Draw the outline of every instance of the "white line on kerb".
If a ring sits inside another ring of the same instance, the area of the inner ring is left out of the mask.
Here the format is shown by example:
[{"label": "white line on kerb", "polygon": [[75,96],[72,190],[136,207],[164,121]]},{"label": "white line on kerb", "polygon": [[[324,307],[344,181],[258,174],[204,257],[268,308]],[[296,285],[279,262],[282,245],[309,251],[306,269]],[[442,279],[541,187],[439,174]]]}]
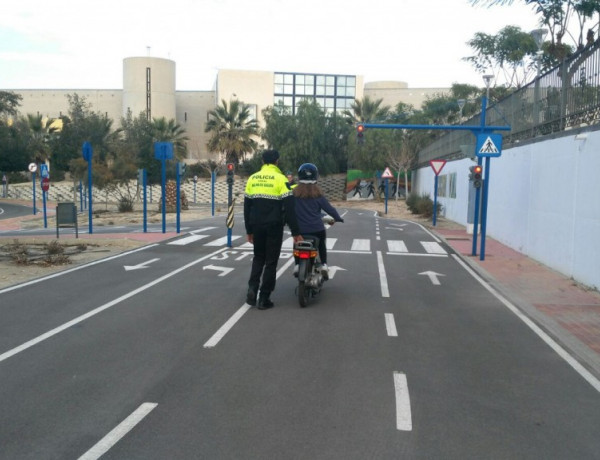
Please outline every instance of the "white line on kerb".
[{"label": "white line on kerb", "polygon": [[380,278],[382,297],[389,297],[389,292],[386,274],[383,262],[383,259],[381,251],[377,251],[377,259]]},{"label": "white line on kerb", "polygon": [[[245,303],[216,331],[213,335],[203,346],[205,348],[212,348],[216,346],[220,341],[242,317],[251,307],[251,306]],[[280,277],[295,260],[291,257],[278,271],[276,275],[276,280]]]},{"label": "white line on kerb", "polygon": [[388,336],[393,337],[397,337],[398,335],[396,326],[394,318],[394,315],[390,313],[386,313],[385,318],[386,328]]},{"label": "white line on kerb", "polygon": [[155,280],[101,306],[84,314],[29,341],[0,355],[0,362],[1,362],[45,340],[105,310],[116,305],[125,300],[134,296],[191,267],[227,249],[227,246],[189,263]]},{"label": "white line on kerb", "polygon": [[452,254],[456,261],[484,287],[521,320],[552,349],[574,369],[578,373],[595,389],[600,393],[600,381],[586,369],[572,356],[539,327],[529,318],[525,315],[514,305],[505,298],[494,289],[473,270],[456,254]]},{"label": "white line on kerb", "polygon": [[400,372],[394,372],[394,381],[396,401],[396,416],[397,430],[404,431],[412,431],[412,418],[409,393],[406,375]]},{"label": "white line on kerb", "polygon": [[155,403],[144,403],[138,407],[138,408],[94,446],[79,458],[79,460],[95,460],[99,458],[103,455],[130,431],[158,405]]}]

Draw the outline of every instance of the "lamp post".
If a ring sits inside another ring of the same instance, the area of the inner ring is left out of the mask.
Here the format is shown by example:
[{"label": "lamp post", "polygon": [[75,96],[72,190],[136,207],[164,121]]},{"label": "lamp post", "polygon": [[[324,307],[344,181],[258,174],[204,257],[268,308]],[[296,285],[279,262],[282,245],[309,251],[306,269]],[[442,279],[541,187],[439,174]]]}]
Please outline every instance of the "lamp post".
[{"label": "lamp post", "polygon": [[540,100],[540,86],[541,62],[542,56],[543,54],[542,47],[544,39],[548,32],[546,29],[536,29],[530,32],[530,34],[536,43],[537,49],[536,55],[537,71],[536,78],[534,86],[534,112],[533,129],[534,131],[539,123],[539,116],[540,112],[539,108]]}]

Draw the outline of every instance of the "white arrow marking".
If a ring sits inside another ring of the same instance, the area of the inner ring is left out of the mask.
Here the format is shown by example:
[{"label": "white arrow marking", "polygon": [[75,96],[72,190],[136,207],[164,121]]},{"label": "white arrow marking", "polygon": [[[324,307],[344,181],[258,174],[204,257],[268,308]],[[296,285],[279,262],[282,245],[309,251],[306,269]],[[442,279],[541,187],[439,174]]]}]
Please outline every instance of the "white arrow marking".
[{"label": "white arrow marking", "polygon": [[330,267],[329,268],[329,279],[333,279],[337,271],[340,270],[346,271],[346,269],[344,269],[341,267],[336,266],[332,266]]},{"label": "white arrow marking", "polygon": [[156,258],[139,264],[134,266],[124,266],[125,271],[130,271],[135,270],[148,268],[147,264],[148,265],[161,259],[157,258]]},{"label": "white arrow marking", "polygon": [[419,275],[425,275],[429,277],[432,284],[436,285],[440,285],[440,283],[438,279],[438,276],[446,276],[432,271],[427,271],[425,272],[419,273]]},{"label": "white arrow marking", "polygon": [[391,227],[385,227],[385,229],[389,229],[401,231],[405,230],[403,228]]},{"label": "white arrow marking", "polygon": [[233,268],[223,267],[211,265],[206,265],[208,266],[203,266],[203,270],[209,269],[219,271],[223,272],[218,275],[219,276],[225,276],[235,269]]}]

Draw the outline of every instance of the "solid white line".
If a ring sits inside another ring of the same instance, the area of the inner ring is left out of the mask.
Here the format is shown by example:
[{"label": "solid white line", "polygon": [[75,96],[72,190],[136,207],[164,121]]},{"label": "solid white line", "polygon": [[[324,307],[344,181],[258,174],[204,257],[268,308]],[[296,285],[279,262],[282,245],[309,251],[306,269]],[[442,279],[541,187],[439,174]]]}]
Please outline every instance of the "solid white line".
[{"label": "solid white line", "polygon": [[377,251],[377,259],[380,278],[382,297],[389,297],[389,292],[387,280],[382,254],[380,251]]},{"label": "solid white line", "polygon": [[394,372],[394,381],[396,401],[396,418],[397,430],[404,431],[412,431],[412,420],[410,400],[408,386],[406,376],[404,373],[398,372]]},{"label": "solid white line", "polygon": [[[216,346],[220,341],[232,328],[242,317],[251,307],[251,306],[245,303],[231,316],[203,346],[205,348],[212,348]],[[276,280],[280,277],[295,260],[291,257],[278,271],[276,275]]]},{"label": "solid white line", "polygon": [[386,328],[388,336],[393,337],[397,337],[398,335],[394,318],[394,315],[390,313],[386,313],[385,318]]},{"label": "solid white line", "polygon": [[432,257],[439,257],[437,258],[444,257],[448,257],[448,254],[440,254],[420,253],[411,253],[391,252],[386,252],[387,255],[406,256],[411,256]]},{"label": "solid white line", "polygon": [[222,248],[175,270],[118,298],[111,301],[74,319],[43,334],[27,342],[0,355],[0,362],[1,362],[45,340],[101,312],[116,305],[125,300],[134,296],[191,267],[227,249],[228,248]]},{"label": "solid white line", "polygon": [[28,286],[50,279],[61,276],[74,271],[105,262],[124,256],[141,251],[157,246],[159,244],[151,244],[146,246],[112,256],[98,260],[62,271],[40,278],[35,279],[24,283],[9,287],[0,290],[0,294]]},{"label": "solid white line", "polygon": [[600,393],[600,381],[584,367],[563,348],[539,327],[529,318],[521,312],[518,308],[505,298],[493,288],[484,280],[456,254],[453,254],[454,259],[485,288],[493,295],[521,320],[552,349],[562,358],[578,373],[595,389]]},{"label": "solid white line", "polygon": [[158,405],[155,403],[144,403],[138,407],[138,408],[94,446],[79,458],[79,460],[95,460],[99,458],[103,455],[130,431]]}]

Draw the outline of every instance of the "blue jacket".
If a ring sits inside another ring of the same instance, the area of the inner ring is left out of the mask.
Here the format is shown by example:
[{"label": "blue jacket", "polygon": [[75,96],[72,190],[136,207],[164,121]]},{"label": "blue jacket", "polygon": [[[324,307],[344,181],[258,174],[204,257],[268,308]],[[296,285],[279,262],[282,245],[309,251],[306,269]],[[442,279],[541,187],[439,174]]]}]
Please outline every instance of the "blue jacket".
[{"label": "blue jacket", "polygon": [[321,217],[321,212],[323,211],[332,217],[338,222],[343,222],[343,220],[335,209],[324,196],[317,198],[295,198],[295,210],[299,228],[301,234],[306,233],[312,233],[324,231],[325,227]]}]

